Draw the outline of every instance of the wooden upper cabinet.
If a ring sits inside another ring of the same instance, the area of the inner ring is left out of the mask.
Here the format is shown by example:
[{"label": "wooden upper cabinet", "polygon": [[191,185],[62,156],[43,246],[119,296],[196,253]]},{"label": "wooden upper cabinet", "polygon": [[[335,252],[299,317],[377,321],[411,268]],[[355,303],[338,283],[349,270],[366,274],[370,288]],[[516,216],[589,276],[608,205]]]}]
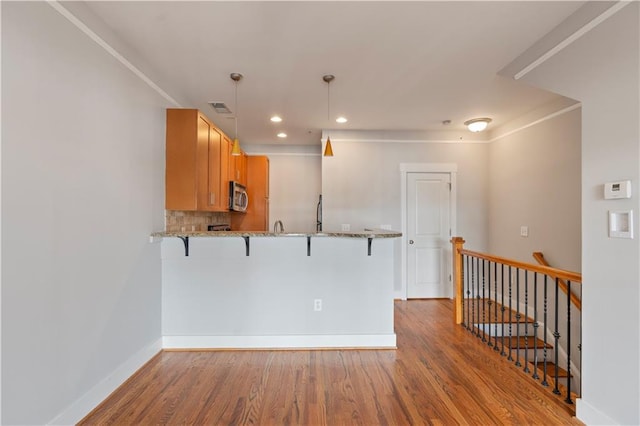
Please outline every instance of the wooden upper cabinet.
[{"label": "wooden upper cabinet", "polygon": [[247,211],[245,213],[235,212],[231,212],[231,226],[234,231],[269,231],[269,159],[265,156],[246,156],[247,189],[249,200]]},{"label": "wooden upper cabinet", "polygon": [[214,127],[209,127],[208,154],[208,163],[207,167],[208,173],[206,199],[202,200],[207,204],[204,210],[218,211],[220,210],[222,194],[221,187],[221,148],[222,138],[220,132]]},{"label": "wooden upper cabinet", "polygon": [[228,211],[228,177],[229,171],[228,138],[205,116],[196,109],[167,109],[166,148],[166,169],[165,182],[166,186],[165,207],[169,210],[214,211]]},{"label": "wooden upper cabinet", "polygon": [[220,148],[221,156],[220,166],[221,192],[221,208],[226,212],[229,208],[229,187],[231,164],[231,152],[232,144],[228,137],[222,132],[221,150]]},{"label": "wooden upper cabinet", "polygon": [[235,156],[230,156],[231,160],[232,168],[230,176],[230,180],[232,180],[246,186],[247,184],[247,156],[243,150],[241,155]]}]

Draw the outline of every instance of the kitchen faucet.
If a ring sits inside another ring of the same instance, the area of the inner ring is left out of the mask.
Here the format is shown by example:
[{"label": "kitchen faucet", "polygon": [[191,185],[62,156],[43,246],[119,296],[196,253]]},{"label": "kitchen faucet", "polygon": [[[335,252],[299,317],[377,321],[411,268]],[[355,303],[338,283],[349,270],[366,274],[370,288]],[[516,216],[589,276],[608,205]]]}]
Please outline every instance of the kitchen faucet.
[{"label": "kitchen faucet", "polygon": [[277,220],[274,224],[273,231],[275,233],[282,233],[284,232],[284,228],[283,223],[281,220]]},{"label": "kitchen faucet", "polygon": [[319,197],[319,201],[317,205],[316,230],[316,232],[322,232],[322,196],[320,193]]}]

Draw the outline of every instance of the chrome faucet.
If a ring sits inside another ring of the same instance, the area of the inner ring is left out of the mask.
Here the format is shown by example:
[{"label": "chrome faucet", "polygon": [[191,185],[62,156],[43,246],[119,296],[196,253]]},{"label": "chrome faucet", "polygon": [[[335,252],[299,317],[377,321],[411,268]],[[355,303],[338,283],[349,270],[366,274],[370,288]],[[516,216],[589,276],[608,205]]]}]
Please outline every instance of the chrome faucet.
[{"label": "chrome faucet", "polygon": [[318,232],[322,232],[322,196],[320,193],[319,197],[319,201],[317,205],[317,211],[316,230]]},{"label": "chrome faucet", "polygon": [[273,231],[275,233],[282,233],[284,232],[284,228],[283,224],[281,220],[277,220],[274,224]]}]

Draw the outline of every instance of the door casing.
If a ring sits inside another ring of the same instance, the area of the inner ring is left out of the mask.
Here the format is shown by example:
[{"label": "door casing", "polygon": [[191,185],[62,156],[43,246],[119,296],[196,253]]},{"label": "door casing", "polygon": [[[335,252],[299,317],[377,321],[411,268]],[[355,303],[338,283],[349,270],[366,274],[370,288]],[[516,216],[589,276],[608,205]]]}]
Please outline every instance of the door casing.
[{"label": "door casing", "polygon": [[401,228],[402,233],[401,264],[401,287],[399,296],[403,300],[407,300],[408,286],[408,261],[407,246],[408,242],[407,233],[408,229],[407,218],[407,173],[448,173],[451,179],[450,216],[451,236],[457,236],[457,200],[456,194],[457,186],[457,182],[456,178],[457,172],[457,164],[453,163],[400,163],[401,197]]}]

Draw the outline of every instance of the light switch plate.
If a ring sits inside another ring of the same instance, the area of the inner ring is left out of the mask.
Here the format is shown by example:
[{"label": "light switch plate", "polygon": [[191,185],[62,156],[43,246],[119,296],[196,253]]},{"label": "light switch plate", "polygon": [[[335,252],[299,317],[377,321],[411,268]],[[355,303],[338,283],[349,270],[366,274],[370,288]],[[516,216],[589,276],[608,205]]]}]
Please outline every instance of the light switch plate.
[{"label": "light switch plate", "polygon": [[528,226],[521,226],[520,231],[520,236],[523,237],[528,237],[528,235],[529,231]]},{"label": "light switch plate", "polygon": [[609,238],[622,238],[633,239],[633,210],[629,210],[627,211],[609,211]]}]

